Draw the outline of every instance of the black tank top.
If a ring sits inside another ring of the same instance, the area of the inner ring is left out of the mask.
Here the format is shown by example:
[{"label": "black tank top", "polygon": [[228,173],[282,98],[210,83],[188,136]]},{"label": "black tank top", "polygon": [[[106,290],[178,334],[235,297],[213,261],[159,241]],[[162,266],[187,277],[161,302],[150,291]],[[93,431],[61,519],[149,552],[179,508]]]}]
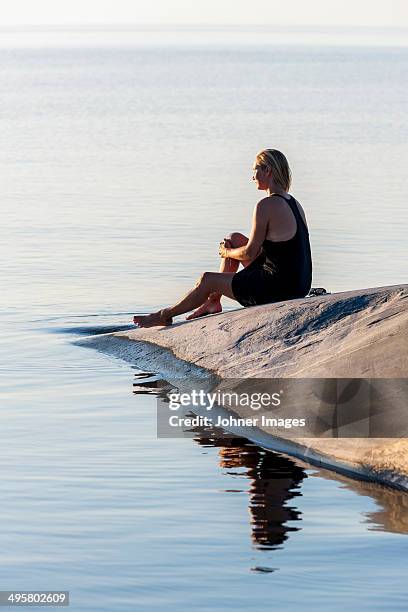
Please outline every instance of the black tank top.
[{"label": "black tank top", "polygon": [[284,294],[294,298],[299,297],[304,297],[310,291],[312,280],[312,265],[311,252],[308,229],[299,211],[298,207],[294,198],[290,195],[290,199],[283,198],[290,207],[295,217],[296,221],[297,229],[294,237],[286,241],[278,241],[264,240],[261,253],[264,257],[263,266],[264,270],[270,272]]}]

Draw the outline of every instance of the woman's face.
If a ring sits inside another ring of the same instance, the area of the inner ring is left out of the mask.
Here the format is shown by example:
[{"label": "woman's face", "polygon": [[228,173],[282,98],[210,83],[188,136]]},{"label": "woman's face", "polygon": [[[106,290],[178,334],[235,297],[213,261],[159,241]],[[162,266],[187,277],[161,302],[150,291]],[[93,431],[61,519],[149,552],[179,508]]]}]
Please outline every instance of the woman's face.
[{"label": "woman's face", "polygon": [[255,183],[258,190],[267,190],[268,188],[266,167],[259,162],[255,160],[253,167],[253,174],[252,179]]}]

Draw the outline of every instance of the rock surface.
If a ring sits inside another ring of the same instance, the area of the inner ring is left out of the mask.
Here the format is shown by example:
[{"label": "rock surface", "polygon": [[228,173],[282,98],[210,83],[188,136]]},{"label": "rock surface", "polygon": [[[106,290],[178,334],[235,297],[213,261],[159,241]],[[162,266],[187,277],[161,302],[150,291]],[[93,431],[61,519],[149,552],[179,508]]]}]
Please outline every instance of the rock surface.
[{"label": "rock surface", "polygon": [[[408,285],[394,286],[351,291],[236,310],[186,322],[176,323],[172,327],[129,330],[107,335],[89,338],[81,343],[135,362],[147,355],[151,364],[174,364],[183,362],[187,373],[189,364],[224,378],[408,378]],[[275,440],[270,436],[270,442],[262,444],[322,465],[361,477],[376,480],[408,490],[408,441],[404,439],[363,439],[359,438]]]}]

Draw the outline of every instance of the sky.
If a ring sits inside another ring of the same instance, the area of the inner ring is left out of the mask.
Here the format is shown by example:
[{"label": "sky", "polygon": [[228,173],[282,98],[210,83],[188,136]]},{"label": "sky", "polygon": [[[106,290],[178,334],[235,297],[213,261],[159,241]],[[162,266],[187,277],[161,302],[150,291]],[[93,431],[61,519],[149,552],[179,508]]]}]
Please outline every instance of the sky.
[{"label": "sky", "polygon": [[253,1],[247,0],[70,0],[66,2],[58,2],[54,0],[15,0],[0,4],[0,26],[25,25],[45,25],[58,24],[65,25],[88,24],[228,24],[242,25],[246,24],[300,26],[317,25],[387,27],[408,27],[408,0],[257,0]]}]

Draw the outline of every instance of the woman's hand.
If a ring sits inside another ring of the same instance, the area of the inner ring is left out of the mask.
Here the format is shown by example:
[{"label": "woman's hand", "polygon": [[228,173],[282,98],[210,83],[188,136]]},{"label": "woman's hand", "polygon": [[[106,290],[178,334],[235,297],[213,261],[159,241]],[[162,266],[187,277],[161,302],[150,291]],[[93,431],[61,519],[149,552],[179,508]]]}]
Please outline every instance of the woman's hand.
[{"label": "woman's hand", "polygon": [[219,254],[221,258],[228,258],[227,250],[229,246],[229,241],[224,240],[220,242],[219,249]]}]

